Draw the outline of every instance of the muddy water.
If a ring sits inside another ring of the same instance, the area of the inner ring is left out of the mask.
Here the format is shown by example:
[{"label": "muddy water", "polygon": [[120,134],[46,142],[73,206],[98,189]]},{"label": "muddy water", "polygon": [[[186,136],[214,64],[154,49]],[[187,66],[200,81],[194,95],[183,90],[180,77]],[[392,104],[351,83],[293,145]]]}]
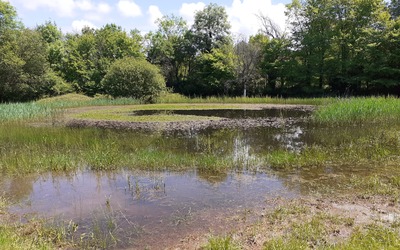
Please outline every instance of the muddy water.
[{"label": "muddy water", "polygon": [[[22,215],[26,214],[53,219],[57,221],[74,221],[78,226],[78,234],[95,232],[97,238],[105,239],[107,247],[125,247],[158,249],[177,244],[182,239],[191,235],[203,235],[211,231],[219,233],[234,227],[236,222],[246,216],[247,211],[256,208],[262,209],[270,205],[267,201],[277,197],[296,197],[307,189],[307,182],[293,182],[292,178],[315,179],[318,175],[337,174],[337,169],[332,170],[328,166],[318,173],[310,171],[305,178],[301,173],[270,174],[256,170],[252,172],[240,171],[223,173],[218,175],[207,175],[192,170],[188,172],[149,172],[124,170],[119,172],[79,172],[61,175],[52,173],[11,178],[0,177],[0,189],[16,204],[10,208],[11,212]],[[162,137],[149,146],[170,151],[200,153],[205,152],[232,156],[239,159],[250,159],[255,155],[279,149],[301,151],[304,146],[313,144],[334,145],[354,138],[367,132],[356,127],[337,130],[330,128],[311,127],[304,118],[311,113],[300,110],[233,110],[195,111],[175,110],[173,111],[137,111],[132,115],[150,115],[165,112],[186,115],[215,116],[231,119],[255,119],[269,117],[281,117],[289,120],[278,127],[268,127],[225,129],[212,128],[193,132],[184,132],[180,131],[157,134],[148,133],[148,137]],[[125,136],[135,138],[135,132],[118,131],[116,136]],[[103,136],[113,136],[114,132],[104,131]],[[110,236],[110,231],[118,240],[116,244]]]},{"label": "muddy water", "polygon": [[[261,206],[268,206],[265,200],[280,196],[289,197],[295,196],[296,192],[287,190],[279,180],[265,174],[237,173],[230,173],[217,176],[202,175],[195,172],[178,173],[166,172],[145,172],[124,171],[117,173],[99,173],[83,172],[59,176],[50,174],[39,176],[34,175],[2,181],[0,185],[5,194],[18,204],[10,208],[13,213],[26,214],[49,217],[67,221],[72,220],[80,226],[80,233],[88,233],[94,224],[106,225],[110,219],[117,227],[124,230],[114,232],[116,237],[120,238],[119,247],[131,245],[142,249],[147,246],[154,247],[166,244],[173,244],[187,235],[214,228],[218,230],[228,227],[230,216]],[[103,228],[105,235],[108,228]]]}]

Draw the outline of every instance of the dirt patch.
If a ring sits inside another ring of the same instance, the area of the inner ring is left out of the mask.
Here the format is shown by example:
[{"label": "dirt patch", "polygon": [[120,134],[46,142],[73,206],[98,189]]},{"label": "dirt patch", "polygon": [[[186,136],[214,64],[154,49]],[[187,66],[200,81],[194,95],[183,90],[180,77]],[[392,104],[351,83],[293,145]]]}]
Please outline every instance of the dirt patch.
[{"label": "dirt patch", "polygon": [[[181,121],[161,122],[134,122],[107,120],[80,119],[72,118],[68,118],[72,115],[92,111],[98,111],[107,110],[108,112],[114,110],[120,110],[121,106],[102,106],[98,107],[88,107],[71,109],[66,111],[66,118],[64,122],[67,127],[73,127],[77,128],[88,127],[93,127],[111,129],[145,130],[148,131],[184,131],[188,132],[202,130],[208,128],[225,128],[229,129],[236,128],[240,128],[245,129],[259,127],[281,127],[285,125],[291,125],[292,123],[307,118],[292,118],[270,117],[251,119],[234,119],[222,118],[218,120]],[[263,104],[218,104],[218,108],[225,107],[228,109],[257,110],[266,109],[275,109],[307,111],[312,111],[315,107],[307,105],[285,105]],[[195,109],[201,105],[203,109],[205,105],[209,109],[217,106],[200,104],[198,105],[189,105]],[[134,108],[134,106],[123,106],[124,109],[130,107]]]},{"label": "dirt patch", "polygon": [[229,119],[213,120],[199,121],[177,122],[133,122],[111,121],[83,120],[85,119],[73,119],[66,122],[67,127],[81,128],[84,127],[93,127],[111,129],[145,130],[146,131],[184,131],[193,132],[209,128],[225,128],[229,129],[236,128],[241,128],[245,129],[259,127],[276,127],[276,128],[291,124],[295,121],[294,119],[272,118],[267,118],[265,119]]},{"label": "dirt patch", "polygon": [[210,235],[230,236],[235,243],[242,249],[263,249],[265,242],[275,238],[284,236],[291,231],[294,225],[310,221],[318,215],[326,227],[329,228],[327,238],[329,242],[333,244],[346,241],[357,228],[372,224],[376,224],[389,227],[400,219],[400,210],[398,204],[385,197],[376,197],[365,199],[361,197],[349,197],[333,198],[325,197],[321,198],[309,197],[303,197],[299,199],[286,199],[280,198],[265,201],[265,207],[254,208],[245,220],[242,216],[232,217],[231,220],[236,220],[234,226],[229,230],[200,235],[191,235],[184,237],[178,244],[164,249],[198,249],[206,244]]}]

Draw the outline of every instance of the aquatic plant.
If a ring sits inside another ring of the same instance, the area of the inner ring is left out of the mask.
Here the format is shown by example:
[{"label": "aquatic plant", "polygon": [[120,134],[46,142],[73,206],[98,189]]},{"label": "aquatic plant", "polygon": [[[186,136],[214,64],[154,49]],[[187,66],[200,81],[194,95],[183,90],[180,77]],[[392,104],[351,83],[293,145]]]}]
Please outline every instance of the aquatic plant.
[{"label": "aquatic plant", "polygon": [[370,97],[368,98],[348,98],[338,99],[325,105],[321,106],[313,113],[313,121],[320,123],[337,125],[340,124],[346,125],[368,123],[400,122],[400,99],[392,97]]}]

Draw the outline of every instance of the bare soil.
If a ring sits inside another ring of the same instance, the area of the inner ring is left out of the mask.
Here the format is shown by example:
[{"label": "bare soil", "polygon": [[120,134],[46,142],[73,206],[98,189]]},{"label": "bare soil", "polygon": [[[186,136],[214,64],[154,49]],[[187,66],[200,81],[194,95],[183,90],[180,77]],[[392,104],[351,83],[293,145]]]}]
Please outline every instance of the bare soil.
[{"label": "bare soil", "polygon": [[[328,239],[332,243],[342,242],[348,239],[353,231],[360,227],[373,223],[389,226],[400,218],[400,213],[399,204],[385,197],[354,197],[344,196],[342,197],[305,197],[294,199],[275,199],[265,201],[265,207],[256,208],[248,214],[244,216],[235,216],[225,219],[233,221],[231,229],[212,235],[231,236],[233,241],[238,244],[243,249],[263,249],[263,244],[267,241],[284,235],[289,231],[294,223],[302,223],[309,220],[318,214],[324,214],[328,216],[336,216],[339,218],[348,218],[342,223],[333,225]],[[199,249],[206,244],[210,235],[206,233],[200,234],[191,234],[181,239],[179,243],[163,248],[166,249]],[[270,216],[275,208],[290,208],[295,206],[302,206],[306,212],[298,214],[289,214],[281,220],[274,219]]]},{"label": "bare soil", "polygon": [[[141,122],[111,121],[84,119],[67,118],[72,114],[76,114],[91,111],[111,110],[119,107],[116,106],[97,106],[95,107],[87,107],[70,109],[66,111],[66,119],[63,123],[68,127],[75,127],[79,128],[86,127],[94,127],[110,129],[144,130],[153,131],[196,131],[208,128],[245,128],[243,129],[258,127],[280,127],[283,125],[288,125],[300,119],[271,117],[252,119],[231,119],[225,118],[218,120],[187,121],[179,122]],[[233,104],[237,109],[259,110],[264,109],[289,109],[305,111],[310,111],[314,109],[314,106],[306,105],[287,105],[265,104]],[[218,104],[218,109],[222,106],[230,107],[232,104]],[[208,106],[212,107],[212,104],[201,104],[203,106]],[[200,105],[200,104],[193,104],[193,107]]]}]

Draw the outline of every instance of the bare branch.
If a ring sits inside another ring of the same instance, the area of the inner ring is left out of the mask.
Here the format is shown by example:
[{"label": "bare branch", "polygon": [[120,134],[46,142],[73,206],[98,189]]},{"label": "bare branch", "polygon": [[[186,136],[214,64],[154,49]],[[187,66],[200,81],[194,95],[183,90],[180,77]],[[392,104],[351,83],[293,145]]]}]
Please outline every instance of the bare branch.
[{"label": "bare branch", "polygon": [[261,23],[262,29],[261,27],[260,32],[267,36],[276,39],[276,38],[280,38],[284,35],[283,34],[281,30],[277,24],[269,17],[268,16],[263,14],[260,12],[257,16]]}]

